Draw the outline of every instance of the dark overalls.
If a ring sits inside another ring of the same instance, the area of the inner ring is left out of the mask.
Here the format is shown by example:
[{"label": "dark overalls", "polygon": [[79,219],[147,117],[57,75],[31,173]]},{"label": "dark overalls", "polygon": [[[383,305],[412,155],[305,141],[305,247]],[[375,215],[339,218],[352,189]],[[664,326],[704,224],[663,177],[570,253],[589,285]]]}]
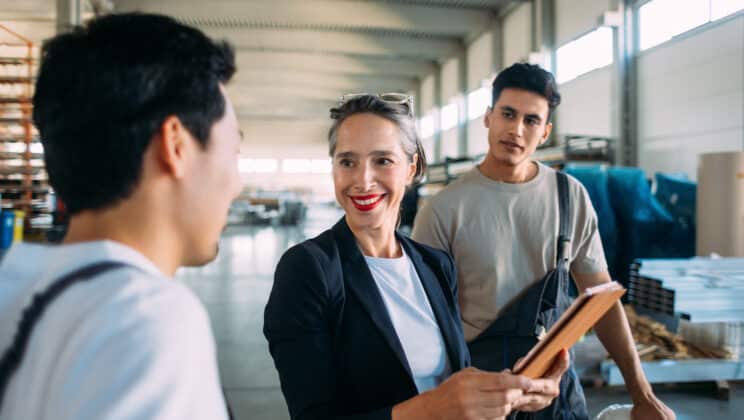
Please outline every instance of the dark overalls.
[{"label": "dark overalls", "polygon": [[[570,304],[569,285],[573,280],[569,270],[570,230],[570,203],[567,176],[561,172],[557,172],[560,226],[557,247],[557,257],[556,268],[545,275],[543,279],[521,294],[516,302],[510,304],[494,322],[469,345],[473,366],[487,371],[499,371],[513,368],[517,360],[526,355],[536,343],[541,332],[546,331],[554,324]],[[508,419],[528,420],[588,419],[585,399],[579,380],[574,370],[571,366],[561,379],[560,394],[549,407],[535,413],[513,413]]]}]

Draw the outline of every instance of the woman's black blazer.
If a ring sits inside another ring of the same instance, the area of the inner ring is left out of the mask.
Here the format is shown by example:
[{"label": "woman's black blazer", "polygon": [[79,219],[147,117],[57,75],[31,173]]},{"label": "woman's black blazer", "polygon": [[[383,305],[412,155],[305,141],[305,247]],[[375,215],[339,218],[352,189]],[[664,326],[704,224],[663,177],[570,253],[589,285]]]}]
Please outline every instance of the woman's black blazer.
[{"label": "woman's black blazer", "polygon": [[[393,405],[418,395],[408,362],[376,284],[345,220],[341,219],[333,228],[288,250],[278,263],[273,287],[265,311],[264,330],[292,419],[390,419]],[[469,365],[469,355],[462,332],[457,297],[457,285],[455,268],[452,258],[444,252],[418,243],[396,234],[418,273],[441,331],[453,373]]]}]

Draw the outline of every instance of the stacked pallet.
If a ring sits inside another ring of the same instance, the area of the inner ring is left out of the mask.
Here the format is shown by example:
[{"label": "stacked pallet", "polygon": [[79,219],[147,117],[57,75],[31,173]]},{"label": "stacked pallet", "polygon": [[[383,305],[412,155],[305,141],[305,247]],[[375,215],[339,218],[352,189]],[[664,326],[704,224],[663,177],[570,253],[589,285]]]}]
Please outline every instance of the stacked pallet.
[{"label": "stacked pallet", "polygon": [[675,295],[675,290],[663,287],[663,281],[655,278],[639,274],[640,265],[637,261],[631,267],[629,279],[627,298],[628,302],[638,307],[665,314],[674,315]]},{"label": "stacked pallet", "polygon": [[667,315],[676,315],[681,317],[678,333],[688,342],[698,347],[716,349],[729,352],[737,357],[741,356],[744,343],[744,258],[694,258],[690,259],[649,259],[636,261],[631,272],[629,300],[636,307]]},{"label": "stacked pallet", "polygon": [[730,359],[735,356],[726,349],[711,348],[693,344],[680,335],[671,332],[661,323],[655,321],[649,317],[638,315],[632,306],[626,304],[625,309],[641,361],[667,360],[710,359]]}]

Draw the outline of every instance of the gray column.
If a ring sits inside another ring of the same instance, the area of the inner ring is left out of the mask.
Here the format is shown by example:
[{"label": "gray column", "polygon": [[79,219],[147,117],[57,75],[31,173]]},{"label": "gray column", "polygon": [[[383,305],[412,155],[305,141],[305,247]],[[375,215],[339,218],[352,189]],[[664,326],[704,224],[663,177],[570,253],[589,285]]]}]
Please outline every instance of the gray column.
[{"label": "gray column", "polygon": [[614,0],[611,5],[613,9],[602,18],[604,25],[613,27],[614,63],[612,97],[618,98],[619,104],[612,116],[612,136],[616,139],[614,164],[632,166],[637,166],[637,90],[636,60],[638,48],[635,32],[637,24],[631,5],[632,1]]},{"label": "gray column", "polygon": [[467,136],[468,126],[468,106],[467,95],[469,91],[467,72],[468,71],[467,52],[465,48],[463,47],[458,56],[458,77],[459,81],[458,85],[458,89],[463,99],[458,122],[458,157],[462,157],[467,156],[468,146],[468,140]]},{"label": "gray column", "polygon": [[492,72],[495,73],[500,72],[504,67],[504,46],[503,23],[503,17],[498,17],[495,22],[495,26],[492,32]]},{"label": "gray column", "polygon": [[442,92],[441,83],[442,79],[441,75],[442,67],[440,63],[436,67],[434,74],[434,103],[435,107],[438,111],[437,112],[435,124],[436,126],[435,133],[433,137],[434,143],[434,155],[432,158],[433,162],[440,162],[442,159],[442,149],[441,118],[442,96]]},{"label": "gray column", "polygon": [[69,32],[72,28],[81,24],[82,6],[82,0],[56,0],[57,17],[56,21],[57,33],[62,33]]},{"label": "gray column", "polygon": [[[555,0],[533,0],[532,9],[532,51],[541,54],[543,59],[540,65],[555,74],[556,67],[555,52],[556,48],[555,41],[556,38],[555,33]],[[560,111],[560,106],[552,115],[551,120],[553,127],[551,137],[547,144],[554,144],[559,141],[560,135],[560,130],[557,123],[557,116]]]},{"label": "gray column", "polygon": [[415,88],[414,93],[414,108],[413,110],[414,114],[414,118],[418,119],[422,117],[423,111],[421,106],[422,84],[423,80],[420,78],[416,78]]}]

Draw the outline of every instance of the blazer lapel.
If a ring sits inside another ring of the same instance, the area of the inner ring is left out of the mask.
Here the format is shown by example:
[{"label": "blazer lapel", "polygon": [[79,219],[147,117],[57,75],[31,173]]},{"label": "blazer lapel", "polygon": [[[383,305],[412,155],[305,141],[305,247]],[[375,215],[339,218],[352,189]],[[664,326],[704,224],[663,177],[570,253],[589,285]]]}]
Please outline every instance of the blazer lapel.
[{"label": "blazer lapel", "polygon": [[332,228],[337,241],[339,254],[343,263],[343,273],[345,286],[354,293],[370,316],[374,324],[380,332],[398,359],[413,383],[413,376],[408,361],[390,318],[383,300],[372,275],[351,231],[346,223],[344,218]]},{"label": "blazer lapel", "polygon": [[452,312],[448,307],[450,300],[447,298],[442,290],[442,285],[439,277],[446,275],[437,268],[435,272],[424,261],[421,255],[412,245],[407,238],[397,235],[399,240],[415,267],[427,295],[434,314],[439,326],[445,344],[448,351],[451,366],[454,371],[464,368],[462,353],[462,339],[455,324],[460,319],[453,319]]}]

